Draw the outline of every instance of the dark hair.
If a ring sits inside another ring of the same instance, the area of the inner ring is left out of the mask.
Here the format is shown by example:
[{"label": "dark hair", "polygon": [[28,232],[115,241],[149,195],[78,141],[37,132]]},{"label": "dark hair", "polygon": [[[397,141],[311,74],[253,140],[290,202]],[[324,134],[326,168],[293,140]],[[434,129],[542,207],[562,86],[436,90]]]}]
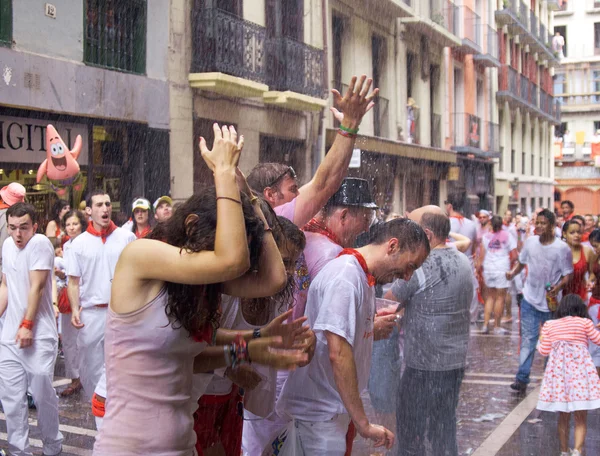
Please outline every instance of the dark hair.
[{"label": "dark hair", "polygon": [[581,226],[584,227],[585,225],[585,220],[583,216],[579,215],[573,215],[570,220],[573,221],[579,221],[581,222]]},{"label": "dark hair", "polygon": [[576,294],[569,294],[564,296],[561,301],[555,314],[556,318],[561,318],[571,316],[591,319],[588,312],[586,305],[580,296]]},{"label": "dark hair", "polygon": [[590,233],[589,238],[589,242],[591,243],[593,242],[600,243],[600,229],[598,228],[596,228]]},{"label": "dark hair", "polygon": [[[163,241],[189,253],[214,250],[217,219],[216,193],[214,186],[203,188],[201,193],[195,194],[179,206],[171,218],[157,225],[147,238]],[[166,282],[168,297],[165,312],[174,328],[183,327],[193,336],[210,324],[216,329],[220,320],[219,305],[222,285],[218,283],[203,285],[195,285]],[[256,215],[247,195],[241,194],[246,233],[249,239],[250,260],[251,268],[257,268],[264,232],[264,224]],[[186,224],[186,220],[189,215],[197,215],[197,221]]]},{"label": "dark hair", "polygon": [[575,225],[579,227],[581,227],[581,225],[576,221],[572,219],[565,222],[562,227],[562,236],[563,240],[566,239],[566,234],[570,226]]},{"label": "dark hair", "polygon": [[[281,313],[289,309],[293,304],[294,293],[296,289],[295,282],[295,275],[289,276],[285,287],[273,296],[267,297],[242,300],[244,311],[256,317],[260,321],[256,324],[262,324],[267,316],[271,317],[274,309]],[[302,252],[306,243],[306,239],[304,233],[292,222],[286,218],[281,216],[276,216],[275,223],[269,226],[275,226],[272,231],[277,245],[280,251],[284,248],[292,248],[297,251]],[[268,203],[263,203],[269,207]]]},{"label": "dark hair", "polygon": [[449,195],[446,201],[446,204],[448,204],[452,205],[454,211],[458,212],[462,212],[462,208],[464,205],[464,200],[465,200],[464,196],[458,195]]},{"label": "dark hair", "polygon": [[[247,181],[249,186],[258,193],[262,194],[266,188],[270,186],[274,189],[278,191],[280,190],[280,184],[287,171],[290,171],[290,166],[285,164],[277,163],[258,163],[247,176]],[[273,181],[278,180],[277,183]]]},{"label": "dark hair", "polygon": [[574,210],[574,205],[572,201],[568,200],[565,200],[561,201],[561,208],[562,206],[562,205],[566,204],[571,208],[569,209]]},{"label": "dark hair", "polygon": [[551,211],[547,209],[543,209],[537,214],[536,218],[541,216],[547,219],[551,225],[555,225],[556,219],[556,218],[555,214]]},{"label": "dark hair", "polygon": [[370,244],[380,245],[392,238],[398,239],[401,251],[408,250],[412,252],[416,251],[419,247],[423,246],[429,255],[430,247],[427,236],[419,224],[409,219],[404,219],[395,219],[388,222],[379,223],[372,226],[370,232]]},{"label": "dark hair", "polygon": [[503,224],[503,218],[497,215],[493,215],[495,216],[492,216],[491,221],[492,231],[495,233],[501,231]]},{"label": "dark hair", "polygon": [[61,211],[67,206],[70,206],[69,202],[65,200],[59,199],[54,204],[52,208],[52,220],[54,220],[60,227],[61,223],[61,220],[59,220],[59,216]]},{"label": "dark hair", "polygon": [[105,191],[101,189],[95,189],[89,193],[86,198],[86,207],[92,207],[92,200],[94,196],[102,196],[107,195],[109,194]]},{"label": "dark hair", "polygon": [[74,216],[78,218],[81,224],[82,228],[82,232],[86,230],[86,217],[81,211],[73,209],[66,213],[62,221],[62,226],[65,231],[66,229],[66,224],[68,219]]},{"label": "dark hair", "polygon": [[434,235],[437,239],[441,239],[446,240],[450,232],[450,223],[449,218],[445,215],[437,213],[426,213],[422,215],[420,224],[422,228],[426,228],[430,230]]},{"label": "dark hair", "polygon": [[23,202],[19,202],[9,207],[6,212],[6,219],[8,223],[9,217],[22,217],[29,214],[33,225],[37,222],[37,214],[35,208],[32,204]]}]

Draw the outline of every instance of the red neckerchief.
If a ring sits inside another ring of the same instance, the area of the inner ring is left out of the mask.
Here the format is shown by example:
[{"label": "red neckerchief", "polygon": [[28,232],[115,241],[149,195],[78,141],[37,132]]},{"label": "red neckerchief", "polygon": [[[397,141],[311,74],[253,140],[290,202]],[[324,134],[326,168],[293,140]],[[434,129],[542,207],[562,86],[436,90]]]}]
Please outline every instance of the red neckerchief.
[{"label": "red neckerchief", "polygon": [[2,201],[0,201],[0,210],[2,209],[6,209],[10,207],[9,205]]},{"label": "red neckerchief", "polygon": [[369,273],[367,265],[365,260],[361,253],[354,249],[346,248],[341,251],[338,256],[339,257],[343,255],[351,255],[355,257],[359,263],[363,270],[366,275],[368,284],[371,287],[376,285],[376,280],[373,275]]},{"label": "red neckerchief", "polygon": [[571,220],[571,219],[574,215],[574,213],[570,214],[570,215],[565,217],[564,215],[563,218],[563,219],[565,222]]},{"label": "red neckerchief", "polygon": [[93,223],[94,222],[90,221],[87,228],[87,232],[93,235],[101,238],[103,244],[105,243],[108,236],[118,227],[116,225],[112,220],[106,228],[104,228],[99,232],[93,227]]},{"label": "red neckerchief", "polygon": [[329,238],[333,242],[338,245],[342,245],[336,235],[327,227],[321,222],[314,218],[313,218],[303,227],[303,231],[321,234]]},{"label": "red neckerchief", "polygon": [[461,226],[464,220],[464,216],[460,215],[456,215],[458,216],[450,216],[450,218],[456,218],[458,221]]},{"label": "red neckerchief", "polygon": [[144,238],[151,232],[152,228],[148,225],[142,232],[140,232],[136,229],[135,233],[134,233],[137,239]]}]

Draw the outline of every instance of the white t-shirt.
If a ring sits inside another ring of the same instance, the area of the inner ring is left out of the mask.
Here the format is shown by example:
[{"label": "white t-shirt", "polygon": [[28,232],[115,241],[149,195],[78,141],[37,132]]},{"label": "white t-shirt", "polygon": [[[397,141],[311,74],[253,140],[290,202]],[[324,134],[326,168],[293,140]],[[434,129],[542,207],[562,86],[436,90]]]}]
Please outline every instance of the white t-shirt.
[{"label": "white t-shirt", "polygon": [[457,233],[466,236],[471,242],[469,248],[463,253],[468,257],[472,264],[473,249],[476,245],[477,237],[477,228],[476,224],[472,221],[466,218],[462,217],[450,217],[451,232]]},{"label": "white t-shirt", "polygon": [[38,311],[34,321],[33,334],[34,339],[58,339],[56,323],[52,301],[52,272],[54,264],[54,249],[47,237],[36,233],[23,249],[19,249],[11,238],[6,239],[2,248],[2,272],[6,275],[8,291],[8,305],[1,338],[3,342],[14,342],[15,338],[28,306],[28,296],[30,288],[30,271],[49,271],[41,298],[38,307]]},{"label": "white t-shirt", "polygon": [[366,275],[354,256],[344,255],[329,262],[316,277],[309,290],[306,311],[309,325],[316,332],[317,342],[314,357],[309,365],[291,372],[284,386],[277,404],[277,413],[283,417],[289,415],[299,419],[311,421],[327,421],[337,414],[347,413],[336,387],[325,332],[328,331],[345,339],[352,347],[357,374],[359,393],[367,387],[370,370],[373,339],[373,325],[375,313],[375,288],[368,285]]},{"label": "white t-shirt", "polygon": [[331,240],[327,236],[317,233],[305,232],[306,242],[304,253],[310,277],[314,279],[324,266],[332,260],[336,258],[343,249],[342,247]]},{"label": "white t-shirt", "polygon": [[510,267],[510,262],[509,255],[511,251],[517,248],[517,243],[515,238],[510,234],[508,230],[502,230],[497,233],[489,232],[485,234],[482,239],[482,244],[485,251],[485,256],[483,264],[484,272],[489,273],[505,273],[509,271]]},{"label": "white t-shirt", "polygon": [[[525,300],[537,309],[543,312],[549,312],[546,300],[546,284],[556,285],[563,276],[573,273],[572,254],[568,245],[564,242],[555,238],[553,243],[548,245],[542,245],[539,240],[539,236],[534,236],[527,239],[519,256],[519,262],[528,266],[528,273],[523,292]],[[560,301],[561,297],[559,292],[558,300]]]},{"label": "white t-shirt", "polygon": [[[64,259],[64,258],[57,256],[54,259],[54,269],[58,269],[60,271],[64,273],[66,269],[66,265]],[[60,277],[56,276],[56,282],[58,291],[59,290],[63,288],[67,285],[66,276],[65,279],[61,279]]]},{"label": "white t-shirt", "polygon": [[134,234],[118,227],[106,238],[106,243],[102,244],[102,239],[87,232],[82,233],[72,242],[70,247],[66,252],[66,264],[68,276],[80,277],[80,303],[83,308],[109,303],[111,291],[111,286],[117,261],[122,251],[128,244],[136,239]]}]

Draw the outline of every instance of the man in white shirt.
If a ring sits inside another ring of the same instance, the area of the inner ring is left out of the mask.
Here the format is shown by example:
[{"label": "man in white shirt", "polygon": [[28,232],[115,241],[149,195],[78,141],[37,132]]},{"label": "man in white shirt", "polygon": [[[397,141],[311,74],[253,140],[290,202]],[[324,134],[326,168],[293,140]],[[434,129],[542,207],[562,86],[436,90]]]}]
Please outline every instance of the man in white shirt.
[{"label": "man in white shirt", "polygon": [[314,357],[309,365],[292,372],[283,388],[277,407],[280,416],[290,416],[295,420],[296,440],[286,440],[281,454],[314,455],[340,456],[345,454],[348,424],[352,419],[360,436],[374,441],[376,447],[383,446],[390,449],[394,441],[393,432],[369,422],[359,395],[366,388],[370,370],[375,310],[375,283],[389,283],[398,278],[410,279],[413,272],[421,266],[429,252],[429,242],[423,230],[413,220],[397,219],[380,225],[373,230],[371,243],[359,249],[344,249],[337,258],[329,262],[316,277],[310,286],[306,312],[308,322],[317,335],[317,345]]},{"label": "man in white shirt", "polygon": [[37,228],[35,208],[31,204],[17,203],[6,211],[9,237],[2,246],[2,283],[0,287],[0,314],[7,313],[0,339],[0,360],[1,400],[7,423],[8,441],[12,455],[32,455],[29,446],[28,406],[26,396],[29,388],[37,407],[38,427],[42,434],[44,455],[58,455],[62,450],[63,437],[59,430],[58,399],[52,384],[58,344],[58,337],[52,299],[52,273],[54,261],[54,249],[51,243],[45,236],[35,233]]},{"label": "man in white shirt", "polygon": [[[523,291],[524,296],[521,305],[521,337],[519,369],[515,381],[511,386],[513,390],[524,393],[530,380],[530,372],[539,336],[540,327],[548,320],[552,318],[552,312],[548,309],[546,295],[554,296],[560,303],[561,291],[570,281],[573,273],[572,254],[568,245],[554,236],[555,214],[547,209],[543,209],[537,215],[535,229],[536,236],[529,237],[524,244],[517,263],[506,275],[507,279],[511,280],[528,265],[528,274]],[[548,282],[552,288],[547,292],[545,288]]]},{"label": "man in white shirt", "polygon": [[464,202],[463,196],[450,196],[445,203],[446,212],[450,220],[450,231],[456,233],[464,235],[471,241],[471,245],[464,253],[469,260],[473,271],[472,281],[473,285],[473,295],[470,306],[471,323],[475,323],[477,319],[478,314],[483,308],[480,304],[478,297],[478,290],[479,284],[476,278],[474,270],[474,253],[477,247],[478,233],[478,228],[475,222],[467,218],[459,211]]},{"label": "man in white shirt", "polygon": [[91,398],[102,373],[104,364],[104,338],[106,315],[111,293],[111,285],[117,261],[123,249],[136,238],[132,232],[116,226],[111,219],[112,200],[103,190],[91,192],[86,201],[86,213],[92,218],[86,230],[74,240],[67,254],[68,295],[72,311],[72,324],[79,329],[77,345],[80,356],[80,377],[86,395]]}]

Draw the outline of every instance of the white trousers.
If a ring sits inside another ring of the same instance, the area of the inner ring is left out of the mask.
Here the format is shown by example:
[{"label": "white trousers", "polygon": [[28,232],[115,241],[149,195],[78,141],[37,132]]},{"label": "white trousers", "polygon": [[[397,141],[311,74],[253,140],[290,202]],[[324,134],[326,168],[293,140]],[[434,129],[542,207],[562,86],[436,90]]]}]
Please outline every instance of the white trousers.
[{"label": "white trousers", "polygon": [[244,422],[242,436],[242,452],[243,456],[250,456],[261,455],[264,449],[271,446],[272,443],[277,437],[286,427],[288,423],[284,420],[274,413],[268,418],[262,418],[257,416],[246,410],[244,412]]},{"label": "white trousers", "polygon": [[27,390],[31,392],[37,408],[38,427],[42,434],[43,450],[44,455],[54,455],[59,453],[62,447],[63,435],[59,432],[58,398],[55,390],[52,385],[54,366],[57,354],[57,341],[52,339],[34,340],[32,347],[21,349],[14,344],[1,344],[0,349],[0,380],[2,384],[0,395],[4,412],[6,417],[9,450],[13,456],[28,456],[32,454],[29,450],[29,436]]},{"label": "white trousers", "polygon": [[78,330],[77,345],[79,360],[79,372],[82,385],[88,400],[91,400],[94,391],[102,373],[104,364],[104,338],[107,312],[107,308],[90,307],[92,308],[85,308],[81,311],[80,320],[85,326]]},{"label": "white trousers", "polygon": [[288,437],[283,446],[279,455],[284,456],[344,456],[346,451],[346,436],[350,420],[349,415],[345,414],[340,414],[327,421],[321,422],[314,422],[294,420],[292,432],[288,433]]},{"label": "white trousers", "polygon": [[61,339],[65,362],[66,377],[70,379],[75,379],[79,378],[79,360],[77,344],[77,340],[79,332],[71,323],[71,313],[66,314],[60,314],[59,318],[61,323]]}]

